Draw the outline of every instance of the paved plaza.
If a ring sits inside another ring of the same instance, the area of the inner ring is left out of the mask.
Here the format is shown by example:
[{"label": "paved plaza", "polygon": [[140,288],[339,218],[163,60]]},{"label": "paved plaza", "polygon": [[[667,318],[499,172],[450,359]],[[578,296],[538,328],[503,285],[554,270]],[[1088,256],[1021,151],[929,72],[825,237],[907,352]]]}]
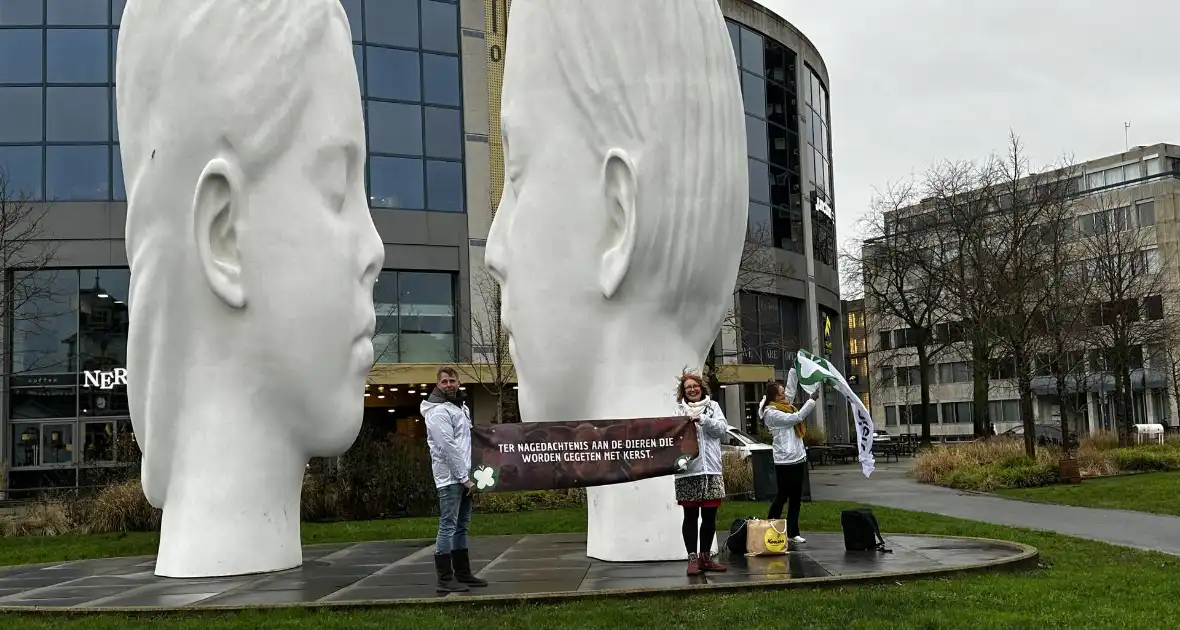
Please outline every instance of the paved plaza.
[{"label": "paved plaza", "polygon": [[762,558],[722,555],[730,571],[698,577],[686,577],[684,562],[619,564],[599,562],[585,557],[585,534],[559,534],[475,538],[471,550],[473,570],[491,585],[464,594],[436,595],[432,541],[386,541],[306,546],[304,567],[275,574],[215,579],[169,579],[154,576],[152,557],[100,559],[0,569],[0,609],[39,607],[95,610],[108,609],[246,607],[285,605],[335,605],[414,602],[468,598],[541,599],[642,591],[691,590],[722,590],[746,587],[788,587],[886,579],[895,580],[927,574],[974,570],[996,570],[1036,566],[1036,550],[1007,542],[888,534],[886,540],[893,553],[845,552],[841,533],[808,533],[808,542],[785,556]]}]

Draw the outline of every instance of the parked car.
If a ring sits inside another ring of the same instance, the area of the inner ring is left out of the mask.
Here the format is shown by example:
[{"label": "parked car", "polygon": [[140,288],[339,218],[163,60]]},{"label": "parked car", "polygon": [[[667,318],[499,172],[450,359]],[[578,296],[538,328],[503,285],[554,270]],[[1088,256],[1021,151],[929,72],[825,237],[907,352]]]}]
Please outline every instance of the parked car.
[{"label": "parked car", "polygon": [[882,429],[875,429],[873,433],[873,443],[883,443],[890,442],[892,438],[888,432]]},{"label": "parked car", "polygon": [[[1043,446],[1049,444],[1058,445],[1062,445],[1062,432],[1059,426],[1048,424],[1034,424],[1035,433],[1035,437],[1038,444]],[[1006,437],[1023,439],[1024,433],[1024,426],[1017,426],[1001,434]],[[1076,447],[1077,443],[1077,435],[1072,433],[1069,436],[1072,446]]]},{"label": "parked car", "polygon": [[752,451],[772,450],[772,446],[760,442],[754,438],[735,428],[730,427],[727,436],[722,438],[722,449],[723,453],[736,453],[743,459],[747,459]]}]

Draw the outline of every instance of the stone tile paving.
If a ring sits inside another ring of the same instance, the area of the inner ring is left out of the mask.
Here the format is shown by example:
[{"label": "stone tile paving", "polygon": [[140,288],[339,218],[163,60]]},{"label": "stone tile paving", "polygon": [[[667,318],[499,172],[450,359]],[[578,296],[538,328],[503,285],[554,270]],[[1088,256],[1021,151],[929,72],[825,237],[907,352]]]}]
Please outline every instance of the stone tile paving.
[{"label": "stone tile paving", "polygon": [[472,539],[472,567],[491,585],[467,593],[439,596],[434,589],[433,541],[382,541],[305,547],[304,567],[272,574],[211,579],[171,579],[154,577],[151,557],[90,560],[0,569],[0,607],[64,607],[94,610],[107,608],[238,607],[268,605],[365,602],[439,597],[506,596],[642,589],[664,589],[707,584],[733,585],[765,581],[796,581],[837,576],[868,578],[888,572],[934,571],[1013,559],[1021,555],[1022,548],[1002,542],[914,536],[888,536],[886,540],[895,553],[845,552],[841,534],[808,534],[809,541],[784,556],[756,558],[724,554],[722,560],[730,565],[729,572],[687,578],[684,563],[606,563],[585,557],[585,534],[486,537]]}]

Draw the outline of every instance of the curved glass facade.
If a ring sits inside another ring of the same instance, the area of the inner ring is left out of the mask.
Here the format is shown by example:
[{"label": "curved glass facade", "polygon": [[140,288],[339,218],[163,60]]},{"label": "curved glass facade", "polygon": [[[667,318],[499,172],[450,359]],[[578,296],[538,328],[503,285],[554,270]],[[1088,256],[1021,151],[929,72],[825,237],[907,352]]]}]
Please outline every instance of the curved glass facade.
[{"label": "curved glass facade", "polygon": [[342,0],[352,27],[354,54],[365,104],[369,154],[367,180],[371,208],[465,212],[465,202],[459,10],[456,0]]},{"label": "curved glass facade", "polygon": [[[114,69],[118,30],[125,0],[0,0],[0,161],[8,183],[7,196],[49,201],[125,201],[114,105]],[[450,212],[465,212],[462,101],[459,46],[459,8],[456,0],[342,0],[352,27],[355,57],[365,104],[369,152],[367,179],[371,207]]]},{"label": "curved glass facade", "polygon": [[34,200],[79,201],[120,201],[124,199],[114,108],[114,52],[124,0],[0,0],[0,165],[6,176],[7,198],[24,197]]},{"label": "curved glass facade", "polygon": [[798,103],[796,92],[796,53],[774,40],[735,22],[726,20],[739,67],[745,107],[750,191],[748,239],[753,242],[770,245],[802,254],[804,250]]}]

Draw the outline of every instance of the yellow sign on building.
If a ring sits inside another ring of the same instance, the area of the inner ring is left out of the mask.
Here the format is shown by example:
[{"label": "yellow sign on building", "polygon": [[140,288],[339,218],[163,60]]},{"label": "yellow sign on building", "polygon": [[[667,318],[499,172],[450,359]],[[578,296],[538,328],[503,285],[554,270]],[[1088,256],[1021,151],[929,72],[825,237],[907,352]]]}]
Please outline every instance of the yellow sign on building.
[{"label": "yellow sign on building", "polygon": [[507,20],[512,0],[485,0],[485,42],[487,50],[486,62],[487,66],[489,126],[490,168],[490,189],[491,193],[490,206],[494,213],[499,204],[504,180],[504,165],[503,148],[500,123],[500,109],[503,80],[503,66],[506,53]]}]

